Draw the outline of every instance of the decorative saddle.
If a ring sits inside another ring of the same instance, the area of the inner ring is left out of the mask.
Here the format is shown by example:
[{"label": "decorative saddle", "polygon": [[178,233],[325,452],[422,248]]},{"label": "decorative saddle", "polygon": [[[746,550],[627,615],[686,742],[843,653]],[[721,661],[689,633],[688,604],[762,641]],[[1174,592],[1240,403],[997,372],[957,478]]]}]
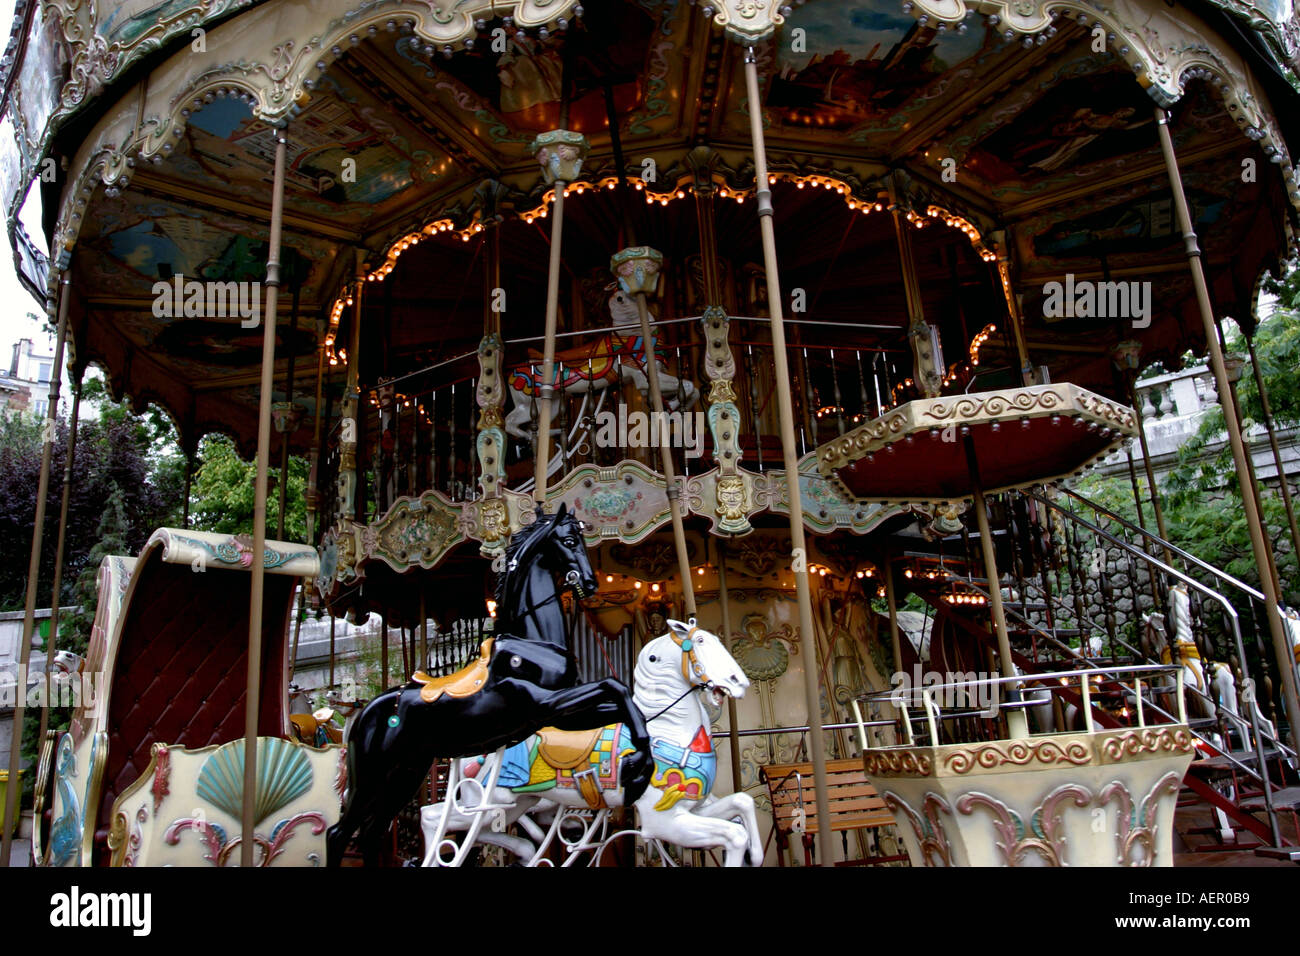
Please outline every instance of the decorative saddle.
[{"label": "decorative saddle", "polygon": [[489,674],[489,667],[494,639],[489,637],[481,645],[478,658],[454,673],[441,677],[434,677],[422,671],[415,672],[412,676],[412,680],[422,685],[420,698],[427,703],[432,703],[445,693],[452,698],[464,698],[472,695],[482,688]]}]

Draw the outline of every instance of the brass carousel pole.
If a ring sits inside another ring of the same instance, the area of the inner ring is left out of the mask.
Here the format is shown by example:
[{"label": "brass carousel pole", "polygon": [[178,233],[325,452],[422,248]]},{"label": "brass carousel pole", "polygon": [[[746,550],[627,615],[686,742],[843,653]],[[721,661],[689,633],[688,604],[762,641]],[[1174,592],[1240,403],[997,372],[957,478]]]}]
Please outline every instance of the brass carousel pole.
[{"label": "brass carousel pole", "polygon": [[35,621],[35,610],[55,427],[71,294],[70,280],[66,269],[61,278],[55,353],[52,364],[46,425],[43,435],[42,465],[39,476],[25,600],[24,619],[18,656],[17,687],[18,692],[11,731],[6,790],[3,811],[0,815],[0,867],[9,867],[12,844],[12,827],[9,822],[15,819],[20,787],[17,774],[21,760],[22,731],[25,714],[25,687]]},{"label": "brass carousel pole", "polygon": [[[726,556],[725,541],[719,540],[717,546],[717,552],[719,587],[719,598],[724,645],[730,650],[732,643],[732,636],[726,566]],[[729,743],[733,792],[739,793],[742,789],[739,748],[737,707],[734,699],[728,694],[727,704],[729,731]]]},{"label": "brass carousel pole", "polygon": [[551,237],[549,255],[542,373],[539,385],[539,422],[535,456],[534,498],[536,514],[540,517],[544,512],[550,459],[551,401],[554,391],[555,366],[554,361],[558,313],[559,282],[561,267],[564,200],[565,188],[580,172],[588,147],[585,136],[563,129],[539,135],[533,142],[531,148],[542,168],[544,178],[554,189]]},{"label": "brass carousel pole", "polygon": [[[746,49],[744,64],[756,176],[756,195],[767,285],[779,416],[788,502],[799,617],[800,641],[803,652],[807,717],[810,733],[818,820],[830,820],[827,788],[825,746],[823,736],[817,675],[812,610],[802,504],[798,478],[793,411],[774,227],[762,122],[762,109],[754,47]],[[827,825],[818,829],[818,847],[821,866],[832,865],[834,849],[833,834]]]},{"label": "brass carousel pole", "polygon": [[560,83],[560,128],[537,136],[529,147],[542,169],[544,181],[553,188],[552,228],[549,252],[542,374],[538,387],[539,419],[535,451],[534,499],[536,516],[540,518],[544,512],[550,460],[551,401],[554,391],[554,359],[558,314],[559,279],[562,263],[562,242],[565,189],[580,173],[589,148],[585,136],[567,129],[569,121],[569,93],[572,80],[572,47],[566,43],[563,50]]},{"label": "brass carousel pole", "polygon": [[319,505],[319,493],[317,488],[319,459],[324,421],[322,406],[324,399],[324,378],[326,365],[325,344],[326,321],[322,318],[316,322],[318,353],[318,366],[316,380],[313,420],[313,435],[311,448],[309,452],[310,464],[306,497],[306,544],[315,545],[315,520]]},{"label": "brass carousel pole", "polygon": [[895,670],[901,673],[903,666],[903,659],[901,653],[901,635],[898,622],[896,593],[893,577],[893,558],[888,555],[883,563],[883,572],[889,621],[891,642]]},{"label": "brass carousel pole", "polygon": [[[657,289],[662,256],[658,251],[646,246],[630,246],[611,257],[611,269],[623,290],[635,297],[646,359],[645,369],[656,428],[662,427],[663,432],[652,438],[659,447],[682,589],[684,614],[689,619],[695,618],[697,611],[681,506],[682,488],[675,473],[655,350],[655,342],[650,324],[646,297]],[[632,239],[630,219],[627,224],[628,238]]]},{"label": "brass carousel pole", "polygon": [[280,251],[287,142],[285,131],[277,130],[266,284],[266,306],[263,321],[263,344],[260,389],[258,443],[255,496],[245,719],[245,740],[241,827],[241,866],[246,868],[254,865],[255,804],[257,784],[257,750],[261,689],[267,488],[269,470],[272,392],[274,385],[274,360],[280,260]]},{"label": "brass carousel pole", "polygon": [[1300,703],[1298,699],[1292,646],[1284,630],[1278,605],[1279,596],[1270,572],[1270,545],[1252,489],[1247,486],[1251,472],[1238,420],[1231,403],[1231,384],[1216,332],[1213,309],[1201,259],[1201,255],[1186,199],[1168,125],[1168,116],[1163,108],[1155,106],[1155,115],[1159,140],[1172,190],[1175,209],[1182,232],[1204,332],[1219,395],[1225,411],[1224,419],[1242,492],[1241,497],[1256,563],[1260,570],[1261,588],[1265,595],[1265,608],[1283,686],[1283,697],[1293,742],[1300,738]]},{"label": "brass carousel pole", "polygon": [[[986,581],[990,599],[990,608],[995,628],[1000,666],[1003,677],[1017,677],[1017,672],[1012,658],[1001,592],[1000,579],[986,509],[986,501],[982,488],[974,442],[970,435],[965,435],[964,444],[971,484]],[[1024,739],[1029,737],[1027,717],[1023,709],[1017,708],[1007,712],[1008,736],[1012,739]],[[1019,700],[1019,688],[1013,685],[1013,700]]]},{"label": "brass carousel pole", "polygon": [[57,649],[60,612],[60,596],[65,548],[73,464],[75,455],[81,396],[81,381],[77,377],[72,383],[73,397],[64,467],[63,485],[56,545],[55,562],[53,575],[49,642],[46,649],[46,689],[45,702],[41,709],[40,724],[37,737],[38,747],[42,746],[48,729],[50,708],[53,689],[49,683],[50,668],[53,663]]}]

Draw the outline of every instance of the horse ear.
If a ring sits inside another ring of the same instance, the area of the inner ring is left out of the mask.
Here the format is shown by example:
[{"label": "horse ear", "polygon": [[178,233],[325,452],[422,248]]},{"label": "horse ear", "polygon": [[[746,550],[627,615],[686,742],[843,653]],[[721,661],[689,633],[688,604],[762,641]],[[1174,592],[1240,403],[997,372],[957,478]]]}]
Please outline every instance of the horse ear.
[{"label": "horse ear", "polygon": [[567,513],[567,502],[561,501],[560,505],[555,514],[557,522],[565,517]]},{"label": "horse ear", "polygon": [[688,634],[690,629],[689,625],[679,621],[671,619],[667,619],[667,624],[672,631],[680,635]]}]

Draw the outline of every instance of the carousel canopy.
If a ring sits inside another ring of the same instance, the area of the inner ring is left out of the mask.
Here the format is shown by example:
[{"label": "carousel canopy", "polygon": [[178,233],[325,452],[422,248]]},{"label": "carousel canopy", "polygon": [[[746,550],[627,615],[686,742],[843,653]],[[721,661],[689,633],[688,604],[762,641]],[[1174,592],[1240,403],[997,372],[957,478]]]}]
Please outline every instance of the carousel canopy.
[{"label": "carousel canopy", "polygon": [[[265,278],[274,129],[286,128],[285,282],[276,332],[278,400],[291,356],[297,367],[296,400],[310,407],[318,355],[339,362],[353,311],[345,307],[359,258],[364,276],[361,382],[365,388],[474,351],[496,281],[507,293],[501,328],[507,342],[539,334],[545,295],[547,189],[529,146],[536,135],[568,123],[592,148],[568,206],[561,330],[609,324],[607,262],[628,231],[664,252],[668,285],[655,308],[660,318],[700,315],[704,308],[695,192],[712,193],[725,308],[735,316],[765,316],[742,59],[745,43],[757,50],[784,290],[801,297],[789,318],[809,321],[798,344],[905,354],[908,317],[891,209],[906,217],[925,318],[938,327],[955,386],[1012,383],[1018,363],[1007,327],[1008,294],[1023,309],[1029,357],[1051,375],[1115,398],[1125,394],[1110,353],[1121,340],[1141,342],[1143,359],[1171,362],[1204,345],[1155,131],[1153,106],[1166,105],[1218,310],[1249,323],[1259,277],[1287,254],[1297,214],[1285,118],[1300,115],[1277,64],[1296,62],[1293,12],[1129,0],[1103,16],[1080,4],[978,5],[822,0],[754,17],[671,2],[543,3],[458,3],[458,13],[380,3],[146,5],[143,0],[112,6],[20,3],[5,81],[7,120],[23,133],[3,172],[14,244],[33,271],[41,262],[13,222],[33,178],[43,191],[53,263],[71,270],[76,365],[102,364],[115,394],[166,407],[190,443],[208,429],[231,433],[247,453],[254,443],[262,330],[231,304],[224,317],[189,308],[186,282],[253,283]],[[1123,284],[1129,312],[1108,314],[1105,291],[1085,309],[1076,293],[1091,284]],[[486,244],[500,248],[500,279],[486,274]],[[472,375],[473,357],[441,366],[451,377]],[[621,177],[634,188],[631,218],[614,187]],[[999,281],[998,256],[1010,259],[1010,289]],[[526,360],[526,346],[509,346],[506,362]],[[609,118],[616,117],[620,166]]]}]

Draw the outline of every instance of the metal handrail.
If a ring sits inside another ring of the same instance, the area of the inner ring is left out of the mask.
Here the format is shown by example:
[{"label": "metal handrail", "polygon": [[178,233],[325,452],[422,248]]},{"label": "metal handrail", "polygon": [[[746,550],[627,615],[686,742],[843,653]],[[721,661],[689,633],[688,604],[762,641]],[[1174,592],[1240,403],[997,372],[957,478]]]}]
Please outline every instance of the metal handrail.
[{"label": "metal handrail", "polygon": [[[1093,525],[1085,519],[1036,493],[1025,491],[1024,493],[1045,505],[1158,568],[1215,600],[1222,605],[1233,626],[1234,641],[1243,672],[1242,696],[1248,703],[1254,700],[1255,682],[1246,669],[1246,661],[1238,614],[1226,597],[1157,558]],[[1297,752],[1282,742],[1279,735],[1270,735],[1255,726],[1252,707],[1252,730],[1265,736],[1272,741],[1286,754],[1295,757]],[[1118,638],[1121,644],[1134,653],[1144,653]],[[1197,689],[1198,696],[1213,702],[1210,697]],[[1236,582],[1235,578],[1224,574],[1228,580]],[[1245,723],[1244,718],[1239,718],[1240,722]],[[1240,585],[1248,590],[1248,586]]]},{"label": "metal handrail", "polygon": [[[1192,736],[1199,740],[1208,747],[1213,749],[1217,753],[1225,760],[1248,777],[1254,778],[1264,785],[1264,779],[1260,775],[1265,767],[1261,765],[1259,773],[1246,763],[1240,761],[1224,748],[1215,743],[1207,737],[1196,730],[1196,728],[1188,724],[1188,731],[1191,731]],[[1248,724],[1257,735],[1263,735],[1277,748],[1284,754],[1294,754],[1295,752],[1275,736],[1268,734],[1254,723]],[[1207,694],[1199,688],[1194,687],[1190,688],[1179,679],[1179,684],[1183,686],[1179,693],[1179,702],[1182,702],[1182,696],[1189,688],[1198,697],[1202,700],[1213,702]],[[1159,705],[1153,700],[1147,705],[1163,717],[1169,718],[1172,721],[1178,721],[1181,723],[1187,723],[1186,719],[1180,719],[1171,714]],[[1075,659],[1082,665],[1096,671],[1104,671],[1109,669],[1094,662],[1087,658],[1076,654]],[[988,592],[977,584],[973,584],[967,583],[967,586],[977,593],[983,594],[984,597],[991,597]],[[1121,644],[1136,654],[1145,657],[1143,653],[1138,650],[1117,637],[1119,644]],[[1018,611],[1010,611],[1010,613],[1025,621],[1032,627],[1038,627],[1034,623],[1026,621]],[[1032,674],[1022,674],[1020,679],[1029,680],[1034,679],[1040,675]],[[1044,632],[1044,637],[1056,644],[1061,644],[1058,640]],[[1139,710],[1143,709],[1143,704],[1139,695],[1136,704]],[[1248,722],[1242,717],[1236,717],[1235,720],[1239,724],[1244,724]],[[1165,667],[1174,666],[1172,665],[1157,665],[1153,662],[1150,666]],[[1001,704],[1002,708],[1010,708],[1011,705],[1009,701],[1008,704]],[[1035,702],[1030,700],[1030,706],[1040,706]],[[961,717],[966,714],[954,714],[954,717]],[[1069,653],[1074,654],[1074,648],[1069,648]],[[1133,693],[1129,691],[1125,688],[1126,693]],[[1252,721],[1255,716],[1252,712]],[[984,714],[986,718],[988,714]]]},{"label": "metal handrail", "polygon": [[[1095,732],[1091,711],[1092,683],[1100,674],[1085,670],[1071,670],[1029,675],[1020,675],[933,684],[920,689],[931,740],[937,745],[939,738],[937,721],[970,715],[964,712],[942,714],[935,699],[936,692],[983,686],[1018,685],[1029,682],[1046,683],[1049,690],[1058,689],[1049,682],[1058,681],[1063,685],[1073,678],[1079,679],[1086,732]],[[1111,676],[1112,682],[1121,682],[1118,675],[1133,675],[1136,679],[1140,698],[1141,674],[1174,676],[1178,702],[1177,724],[1187,724],[1182,681],[1177,679],[1180,668],[1175,665],[1156,665],[1144,664],[1112,667],[1097,670]],[[860,704],[888,701],[899,707],[901,694],[915,695],[916,689],[909,691],[896,689],[860,695],[852,700],[856,715],[861,716]],[[902,706],[908,746],[914,745],[915,739],[906,707]],[[1021,699],[998,706],[1017,707],[1039,706],[1041,702]],[[860,739],[864,750],[868,748],[864,723],[859,726]],[[1144,709],[1139,703],[1138,712],[1142,726],[1146,726]]]},{"label": "metal handrail", "polygon": [[[1127,529],[1138,533],[1162,547],[1219,578],[1256,600],[1265,601],[1265,597],[1262,593],[1220,569],[1138,525],[1135,525],[1101,505],[1064,486],[1055,486],[1056,490],[1069,496],[1118,523]],[[1069,511],[1026,488],[1023,493],[1055,508],[1059,511]]]},{"label": "metal handrail", "polygon": [[[1236,610],[1225,596],[1134,545],[1113,535],[1047,498],[1031,491],[1023,493],[1122,549],[1136,556],[1213,600],[1221,604],[1230,621],[1236,648],[1243,668],[1242,697],[1249,703],[1253,703],[1255,692],[1254,680],[1245,669],[1247,659],[1242,638],[1239,618]],[[1274,845],[1281,845],[1281,835],[1273,804],[1271,788],[1263,744],[1263,733],[1258,724],[1256,707],[1251,705],[1248,709],[1256,758],[1259,765],[1258,779],[1262,785],[1265,807],[1270,821]],[[1294,751],[1277,741],[1279,748],[1295,756]],[[1223,754],[1231,760],[1230,754]]]}]

